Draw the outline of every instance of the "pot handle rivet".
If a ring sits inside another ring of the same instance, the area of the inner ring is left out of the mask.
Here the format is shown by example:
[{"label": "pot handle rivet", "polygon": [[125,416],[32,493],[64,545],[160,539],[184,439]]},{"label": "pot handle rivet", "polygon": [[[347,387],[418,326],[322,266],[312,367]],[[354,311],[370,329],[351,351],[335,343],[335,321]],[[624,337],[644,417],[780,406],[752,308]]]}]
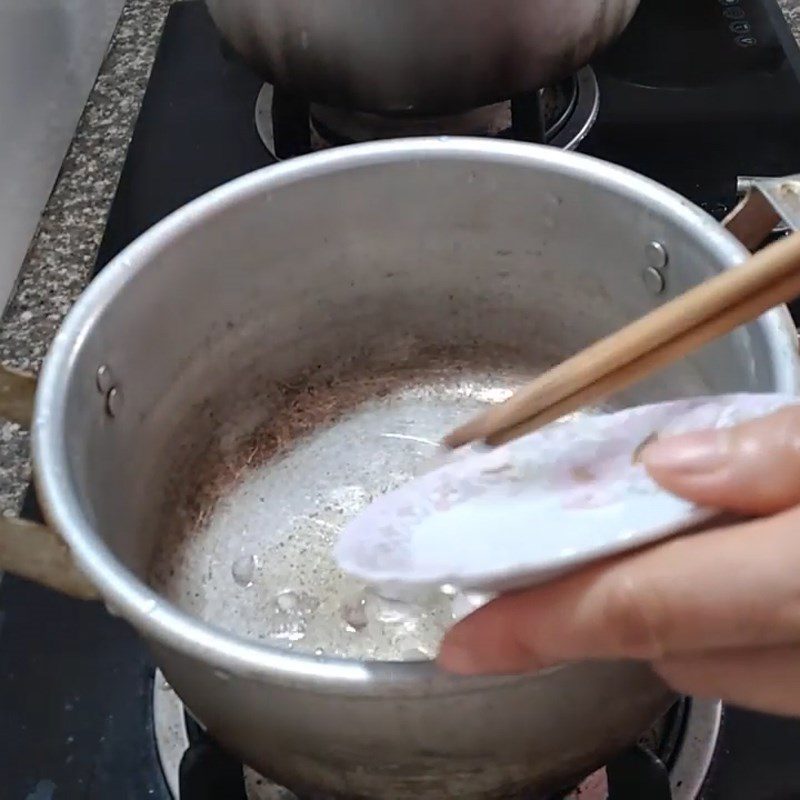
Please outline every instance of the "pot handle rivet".
[{"label": "pot handle rivet", "polygon": [[669,255],[664,245],[658,241],[650,241],[646,247],[646,253],[649,266],[655,270],[661,270],[667,268],[669,261]]},{"label": "pot handle rivet", "polygon": [[642,273],[642,279],[648,291],[656,295],[663,293],[666,287],[666,279],[660,270],[651,266],[644,269]]},{"label": "pot handle rivet", "polygon": [[96,376],[96,385],[99,392],[105,395],[110,391],[114,384],[113,376],[110,369],[107,365],[103,364],[97,369]]},{"label": "pot handle rivet", "polygon": [[107,415],[112,418],[116,417],[120,411],[122,406],[122,394],[119,387],[113,386],[108,391],[106,398],[106,402],[105,406]]}]

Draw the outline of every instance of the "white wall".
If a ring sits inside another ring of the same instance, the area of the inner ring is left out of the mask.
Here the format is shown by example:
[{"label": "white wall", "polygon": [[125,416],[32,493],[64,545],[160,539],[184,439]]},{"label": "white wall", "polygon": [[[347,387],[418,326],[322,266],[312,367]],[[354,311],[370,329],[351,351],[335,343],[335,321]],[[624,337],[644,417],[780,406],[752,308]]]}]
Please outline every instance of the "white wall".
[{"label": "white wall", "polygon": [[28,248],[104,56],[125,0],[0,0],[0,311],[6,305]]}]

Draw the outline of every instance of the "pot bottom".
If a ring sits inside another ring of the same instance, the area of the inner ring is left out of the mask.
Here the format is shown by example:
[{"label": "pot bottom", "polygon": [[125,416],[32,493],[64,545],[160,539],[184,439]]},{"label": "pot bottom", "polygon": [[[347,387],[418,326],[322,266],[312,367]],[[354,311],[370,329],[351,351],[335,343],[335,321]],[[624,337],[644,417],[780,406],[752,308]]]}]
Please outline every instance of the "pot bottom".
[{"label": "pot bottom", "polygon": [[373,140],[413,136],[450,135],[492,137],[544,143],[566,150],[574,150],[591,130],[597,117],[600,100],[598,81],[591,67],[584,67],[575,74],[549,87],[528,93],[518,98],[457,114],[417,117],[356,112],[325,106],[306,104],[265,83],[256,99],[255,122],[260,138],[269,152],[279,160],[331,147]]},{"label": "pot bottom", "polygon": [[[671,800],[696,800],[709,770],[717,743],[722,715],[722,705],[717,701],[705,701],[683,698],[642,735],[639,741],[641,752],[654,754],[667,768]],[[182,762],[189,749],[205,736],[158,669],[154,677],[152,698],[154,731],[159,761],[170,792],[175,800],[193,800],[182,796]],[[242,781],[235,787],[244,793],[240,796],[226,796],[226,800],[311,800],[307,798],[299,798],[287,789],[260,775],[248,767],[241,766]],[[608,772],[603,768],[588,776],[574,790],[546,800],[607,800],[609,788]],[[215,765],[196,763],[193,768],[201,771],[214,769]],[[625,769],[624,757],[614,769]],[[237,766],[230,764],[232,771]],[[531,796],[530,800],[540,800]]]}]

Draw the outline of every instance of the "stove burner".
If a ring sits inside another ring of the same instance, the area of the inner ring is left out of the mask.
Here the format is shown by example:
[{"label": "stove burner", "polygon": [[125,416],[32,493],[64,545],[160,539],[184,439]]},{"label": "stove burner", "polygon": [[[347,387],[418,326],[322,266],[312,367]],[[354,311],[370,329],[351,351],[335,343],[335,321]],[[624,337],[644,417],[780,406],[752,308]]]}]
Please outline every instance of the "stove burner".
[{"label": "stove burner", "polygon": [[319,105],[310,105],[285,95],[264,83],[256,101],[255,122],[260,138],[272,155],[282,159],[329,147],[370,140],[412,136],[454,135],[495,137],[544,142],[561,149],[574,150],[593,127],[599,108],[599,86],[593,70],[587,66],[576,74],[553,86],[507,101],[458,114],[439,117],[404,117],[355,112]]},{"label": "stove burner", "polygon": [[[720,730],[722,703],[685,699],[680,702],[641,738],[638,746],[626,752],[614,763],[590,776],[563,800],[607,800],[610,785],[623,797],[639,797],[624,786],[629,780],[646,780],[650,774],[659,777],[659,770],[666,770],[667,775],[662,786],[664,797],[670,800],[694,800],[698,798],[713,758]],[[174,800],[239,800],[240,788],[231,788],[231,783],[241,787],[240,775],[230,776],[232,761],[220,752],[187,713],[182,703],[158,670],[154,676],[153,701],[154,727],[158,755],[167,784]],[[298,800],[292,793],[244,767],[244,800]],[[654,800],[663,795],[651,794],[647,798]],[[224,791],[217,787],[215,781],[226,787]],[[195,789],[195,784],[203,787],[202,793]]]}]

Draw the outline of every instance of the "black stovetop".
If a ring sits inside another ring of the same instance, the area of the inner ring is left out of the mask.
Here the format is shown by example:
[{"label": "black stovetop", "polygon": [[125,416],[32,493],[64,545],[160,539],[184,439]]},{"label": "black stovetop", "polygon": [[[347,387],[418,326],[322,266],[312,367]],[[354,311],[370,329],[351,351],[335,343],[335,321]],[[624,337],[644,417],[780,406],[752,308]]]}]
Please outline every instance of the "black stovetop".
[{"label": "black stovetop", "polygon": [[[632,168],[675,188],[719,217],[736,202],[736,176],[800,173],[800,55],[774,0],[643,0],[642,8],[621,41],[594,66],[601,90],[599,119],[580,150]],[[168,800],[155,749],[151,702],[153,666],[145,649],[125,623],[108,615],[102,606],[71,601],[7,575],[0,587],[0,797],[10,800]],[[255,131],[252,112],[262,82],[222,48],[203,5],[185,1],[171,9],[97,261],[97,270],[133,239],[172,210],[221,183],[272,162]],[[727,708],[719,750],[703,800],[789,800],[800,797],[800,723]],[[184,800],[237,800],[195,776],[196,787]],[[36,517],[35,499],[29,493],[24,513]],[[202,748],[192,756],[202,764],[209,761]]]}]

